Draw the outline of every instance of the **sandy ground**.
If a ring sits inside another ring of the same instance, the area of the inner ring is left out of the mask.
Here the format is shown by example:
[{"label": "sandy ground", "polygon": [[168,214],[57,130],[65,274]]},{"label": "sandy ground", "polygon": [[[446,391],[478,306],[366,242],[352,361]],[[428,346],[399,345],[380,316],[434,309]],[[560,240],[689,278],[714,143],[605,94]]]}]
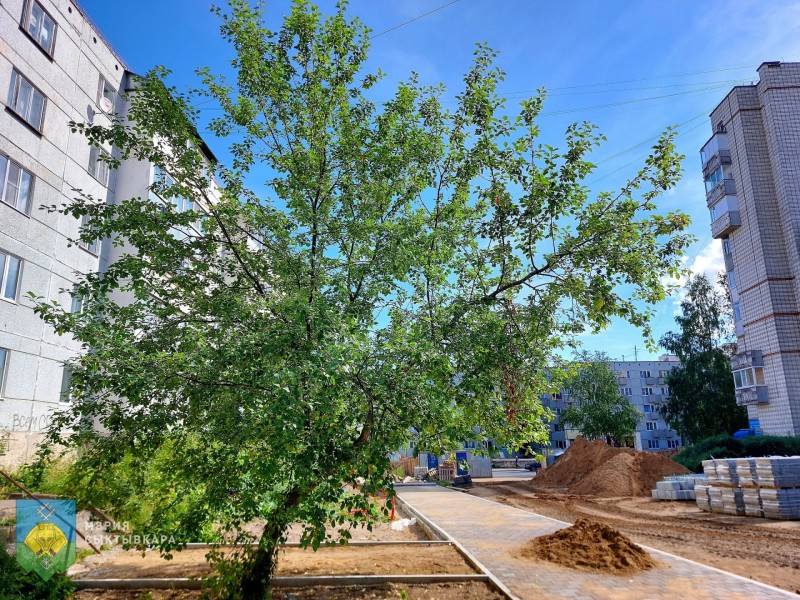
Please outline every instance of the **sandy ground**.
[{"label": "sandy ground", "polygon": [[[470,574],[475,572],[452,546],[410,544],[383,546],[346,546],[324,547],[317,551],[286,548],[282,551],[277,574],[282,576],[305,575],[414,574]],[[204,556],[207,550],[186,550],[176,554],[172,561],[165,561],[155,552],[125,552],[120,549],[113,549],[100,555],[89,556],[69,570],[75,578],[154,577],[186,577],[199,576],[209,572]],[[415,600],[503,600],[484,583],[469,582],[413,586],[394,584],[367,586],[319,588],[275,588],[274,595],[275,600],[316,600],[353,599],[376,600],[404,598]],[[424,532],[416,525],[397,532],[387,523],[376,523],[371,531],[361,527],[352,531],[354,540],[407,541],[425,540]],[[140,600],[142,591],[83,590],[77,594],[77,600]],[[193,591],[167,591],[151,590],[152,600],[196,600],[201,593]],[[289,541],[297,541],[301,531],[297,528],[290,532]]]},{"label": "sandy ground", "polygon": [[[476,572],[467,565],[454,547],[445,545],[413,545],[326,547],[316,551],[297,548],[286,548],[282,550],[278,565],[277,576],[303,575],[358,575],[381,574],[471,574]],[[131,552],[108,553],[95,557],[89,557],[79,565],[70,569],[70,574],[79,579],[125,578],[198,577],[206,574],[210,571],[205,559],[206,549],[188,549],[177,553],[172,560],[165,560],[156,552]]]},{"label": "sandy ground", "polygon": [[469,493],[571,523],[581,517],[587,517],[618,529],[639,543],[800,594],[800,521],[779,521],[705,513],[692,502],[667,502],[641,497],[607,498],[531,490],[529,482],[479,482]]}]

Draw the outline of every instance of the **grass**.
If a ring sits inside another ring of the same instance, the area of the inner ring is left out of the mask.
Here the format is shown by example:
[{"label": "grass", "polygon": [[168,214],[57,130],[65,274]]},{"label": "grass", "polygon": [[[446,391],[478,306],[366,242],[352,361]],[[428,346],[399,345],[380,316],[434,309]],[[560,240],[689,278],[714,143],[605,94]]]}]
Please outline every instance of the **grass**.
[{"label": "grass", "polygon": [[16,524],[16,517],[7,517],[5,518],[0,518],[0,527],[4,527],[13,526]]},{"label": "grass", "polygon": [[77,551],[76,556],[76,562],[80,562],[81,561],[85,558],[94,554],[95,554],[94,550],[90,549],[82,549]]}]

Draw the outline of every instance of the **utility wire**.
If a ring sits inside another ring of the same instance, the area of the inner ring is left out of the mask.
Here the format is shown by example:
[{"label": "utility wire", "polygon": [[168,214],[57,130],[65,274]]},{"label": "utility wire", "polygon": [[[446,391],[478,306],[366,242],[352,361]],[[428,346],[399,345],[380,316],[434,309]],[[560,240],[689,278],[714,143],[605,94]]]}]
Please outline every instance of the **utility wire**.
[{"label": "utility wire", "polygon": [[413,18],[388,29],[380,32],[369,37],[369,39],[374,39],[396,30],[409,24],[435,13],[460,1],[461,0],[454,0],[430,11]]}]

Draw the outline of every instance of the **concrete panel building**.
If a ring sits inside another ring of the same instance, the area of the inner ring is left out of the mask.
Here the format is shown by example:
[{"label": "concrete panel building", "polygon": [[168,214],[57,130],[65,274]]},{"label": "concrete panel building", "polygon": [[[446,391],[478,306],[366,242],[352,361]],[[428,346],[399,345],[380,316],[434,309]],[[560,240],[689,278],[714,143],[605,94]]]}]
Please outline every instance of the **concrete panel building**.
[{"label": "concrete panel building", "polygon": [[732,296],[738,351],[731,361],[738,403],[747,407],[752,426],[766,434],[800,435],[800,259],[800,63],[767,62],[758,67],[759,81],[755,85],[735,87],[711,113],[712,136],[700,151],[713,237],[721,241]]},{"label": "concrete panel building", "polygon": [[[81,224],[74,218],[39,209],[43,206],[64,206],[79,189],[108,204],[129,197],[147,197],[157,171],[152,164],[130,159],[113,171],[99,158],[105,153],[114,154],[114,148],[92,148],[82,134],[70,132],[69,121],[107,124],[113,112],[125,117],[129,106],[123,95],[135,85],[136,77],[77,3],[70,0],[3,0],[0,10],[0,98],[5,105],[0,112],[0,464],[18,464],[32,457],[53,412],[70,401],[63,393],[69,380],[62,363],[82,350],[70,336],[59,336],[35,314],[29,292],[74,310],[81,310],[81,301],[69,293],[79,274],[101,270],[128,248],[113,248],[109,240],[98,240],[92,244],[73,244]],[[204,146],[209,161],[214,159]],[[178,210],[187,208],[184,200]]]},{"label": "concrete panel building", "polygon": [[[642,415],[635,436],[635,447],[640,450],[661,450],[678,448],[681,444],[681,438],[675,431],[669,428],[660,413],[659,407],[670,395],[670,391],[664,380],[668,372],[680,364],[676,356],[664,355],[656,361],[612,361],[612,367],[616,373],[620,394],[628,398]],[[561,411],[572,403],[569,397],[564,391],[544,397],[544,404],[555,413],[555,418],[550,425],[550,445],[540,449],[550,456],[565,450],[581,432],[564,427],[560,420]]]}]

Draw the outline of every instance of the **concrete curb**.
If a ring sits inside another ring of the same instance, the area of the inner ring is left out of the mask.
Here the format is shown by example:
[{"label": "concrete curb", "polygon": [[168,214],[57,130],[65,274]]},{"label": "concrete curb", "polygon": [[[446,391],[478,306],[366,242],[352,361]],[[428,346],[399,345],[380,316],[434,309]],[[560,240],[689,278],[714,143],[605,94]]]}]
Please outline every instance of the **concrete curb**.
[{"label": "concrete curb", "polygon": [[471,566],[487,577],[490,586],[507,598],[507,600],[522,600],[514,595],[508,587],[504,584],[461,544],[440,527],[436,525],[415,508],[407,501],[397,495],[396,499],[404,509],[412,514],[417,518],[418,522],[422,524],[441,539],[451,542]]},{"label": "concrete curb", "polygon": [[[391,583],[410,584],[429,584],[459,582],[490,582],[489,576],[484,574],[433,574],[431,575],[366,575],[344,576],[295,576],[275,577],[272,581],[272,585],[278,587],[305,587],[369,585]],[[179,578],[141,578],[137,579],[79,579],[73,581],[77,589],[201,589],[203,581],[199,579]]]},{"label": "concrete curb", "polygon": [[[327,546],[321,544],[320,548],[330,547],[331,548],[338,547],[398,545],[453,545],[448,541],[436,539],[429,540],[390,540],[386,541],[370,540],[352,540],[345,544],[338,544]],[[220,548],[247,547],[245,546],[254,547],[258,545],[257,543],[247,544],[221,544],[216,546],[206,543],[187,543],[185,549],[202,549],[215,547]],[[288,542],[279,546],[285,548],[298,548],[302,546],[299,542]]]}]

